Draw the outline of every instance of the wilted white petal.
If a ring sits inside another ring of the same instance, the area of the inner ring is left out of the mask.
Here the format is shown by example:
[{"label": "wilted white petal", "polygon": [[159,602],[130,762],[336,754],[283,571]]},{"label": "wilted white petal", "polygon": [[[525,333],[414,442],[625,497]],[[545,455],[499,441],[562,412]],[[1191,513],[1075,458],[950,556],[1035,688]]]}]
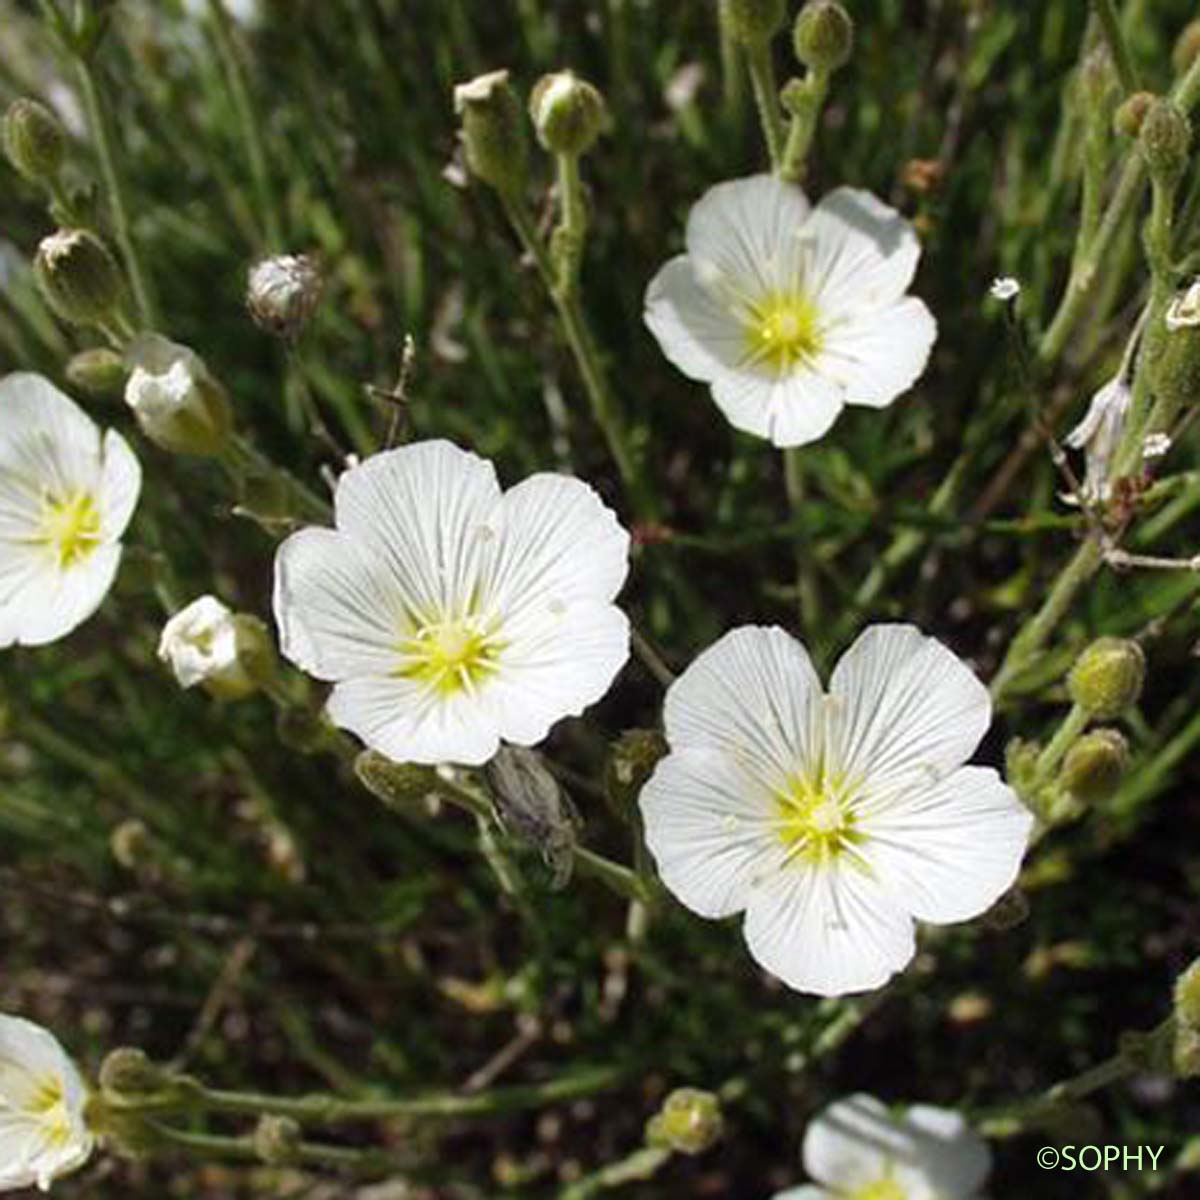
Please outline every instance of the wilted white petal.
[{"label": "wilted white petal", "polygon": [[1010,276],[1004,276],[993,279],[989,290],[992,298],[1004,302],[1010,301],[1018,296],[1021,290],[1021,286],[1018,280]]},{"label": "wilted white petal", "polygon": [[1123,434],[1132,394],[1128,381],[1120,373],[1096,392],[1083,419],[1068,434],[1065,440],[1068,447],[1084,450],[1086,467],[1083,489],[1085,501],[1094,502],[1106,500],[1111,491],[1110,468]]}]

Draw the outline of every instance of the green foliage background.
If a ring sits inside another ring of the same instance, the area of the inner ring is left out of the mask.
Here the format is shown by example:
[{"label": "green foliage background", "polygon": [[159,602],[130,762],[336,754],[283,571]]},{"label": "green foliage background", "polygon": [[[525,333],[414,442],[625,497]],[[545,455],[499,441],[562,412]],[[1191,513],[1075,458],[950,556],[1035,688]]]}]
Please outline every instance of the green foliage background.
[{"label": "green foliage background", "polygon": [[[815,547],[820,620],[799,632],[826,666],[867,622],[905,618],[948,642],[987,678],[1080,534],[1044,446],[1028,433],[1033,403],[1051,412],[1060,437],[1117,362],[1146,284],[1132,222],[1097,282],[1094,305],[1063,361],[1030,390],[988,281],[1016,274],[1030,339],[1053,311],[1069,265],[1078,201],[1080,108],[1071,84],[1088,14],[1083,1],[860,0],[854,62],[836,77],[808,183],[814,195],[842,183],[871,188],[919,220],[925,249],[916,287],[941,325],[931,369],[912,393],[884,412],[851,409],[805,459],[809,497],[797,521],[788,517],[778,453],[729,429],[705,394],[667,364],[640,320],[644,284],[680,244],[687,209],[711,183],[763,169],[764,155],[748,95],[724,97],[713,3],[654,0],[267,0],[261,27],[236,35],[265,128],[271,187],[289,250],[319,253],[329,278],[317,319],[291,357],[250,322],[241,303],[246,267],[266,249],[263,198],[252,188],[236,109],[209,25],[164,2],[121,0],[100,59],[132,185],[136,232],[170,336],[197,349],[232,392],[240,425],[269,454],[319,489],[321,468],[379,447],[390,416],[364,385],[391,386],[406,333],[418,347],[407,412],[414,437],[447,436],[495,459],[506,483],[534,470],[569,466],[629,515],[547,302],[487,189],[462,182],[450,95],[455,82],[504,65],[524,91],[545,71],[570,65],[604,90],[614,129],[583,165],[594,216],[583,295],[668,530],[646,531],[623,602],[674,666],[739,622],[796,624],[790,565],[797,533]],[[624,1191],[629,1196],[760,1198],[801,1177],[798,1140],[813,1110],[848,1091],[984,1109],[1036,1091],[1110,1054],[1120,1030],[1150,1027],[1168,1012],[1170,982],[1200,945],[1195,577],[1104,573],[1087,591],[1000,719],[984,756],[998,763],[1006,735],[1047,736],[1062,713],[1061,675],[1077,649],[1096,633],[1146,633],[1151,681],[1131,728],[1138,765],[1112,804],[1046,840],[1029,860],[1030,918],[1003,934],[978,925],[933,939],[881,1009],[836,1052],[809,1063],[811,1045],[840,1009],[781,990],[755,970],[733,925],[703,923],[664,902],[641,945],[627,944],[624,906],[586,879],[553,893],[537,856],[511,844],[521,892],[504,897],[465,820],[388,813],[328,755],[305,756],[282,742],[267,699],[224,707],[178,688],[153,656],[164,610],[135,562],[99,616],[54,648],[4,652],[0,788],[1,1008],[44,1021],[91,1066],[112,1046],[133,1043],[219,1083],[275,1090],[458,1087],[533,1020],[542,1032],[501,1080],[514,1083],[613,1060],[628,1072],[618,1091],[544,1113],[376,1129],[431,1197],[554,1196],[560,1180],[628,1154],[666,1089],[684,1084],[725,1090],[728,1128],[720,1147]],[[272,537],[235,512],[225,478],[208,466],[167,456],[139,440],[147,481],[133,540],[168,557],[180,599],[213,590],[232,605],[269,616]],[[36,369],[59,381],[71,351],[90,343],[46,315],[25,265],[49,225],[38,193],[9,172],[0,191],[0,369]],[[631,835],[598,793],[608,744],[621,730],[658,721],[659,686],[634,662],[590,720],[560,727],[550,749],[571,774],[588,844],[627,861]],[[60,1189],[64,1196],[351,1196],[361,1185],[278,1170],[101,1160]],[[1200,1115],[1194,1091],[1150,1074],[1099,1099],[1100,1127],[1067,1132],[1065,1141],[1183,1146]],[[0,6],[0,99],[31,93],[62,105],[69,75],[31,4]],[[993,1196],[1136,1196],[1153,1186],[1126,1174],[1077,1178],[1037,1170],[1037,1133],[998,1145]],[[1181,479],[1133,535],[1163,554],[1194,554],[1200,500],[1193,434],[1171,452]],[[1173,40],[1196,8],[1183,0],[1133,0],[1125,14],[1144,81],[1166,88]],[[96,419],[138,436],[119,400],[87,402]],[[940,160],[940,188],[911,187],[910,160]],[[134,854],[113,855],[113,832],[134,819],[145,827]],[[80,187],[97,175],[83,129],[70,163]],[[307,426],[304,391],[315,396],[334,444]],[[1195,1195],[1180,1174],[1154,1194]],[[550,183],[549,163],[538,159],[538,208]],[[995,482],[1015,451],[1023,456],[1006,487]]]}]

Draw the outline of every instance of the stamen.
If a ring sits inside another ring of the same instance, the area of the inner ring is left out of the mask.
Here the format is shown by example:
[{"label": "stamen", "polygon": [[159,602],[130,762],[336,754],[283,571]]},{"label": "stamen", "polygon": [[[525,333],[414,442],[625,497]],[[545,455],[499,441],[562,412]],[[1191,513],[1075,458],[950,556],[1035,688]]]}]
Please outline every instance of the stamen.
[{"label": "stamen", "polygon": [[506,644],[496,629],[477,616],[465,616],[460,618],[425,624],[401,643],[400,650],[407,660],[396,674],[420,681],[442,696],[474,691],[482,681],[497,670],[499,656]]},{"label": "stamen", "polygon": [[60,567],[70,567],[86,559],[100,544],[100,515],[91,496],[84,492],[77,492],[57,500],[47,499],[44,504],[41,526],[37,540],[48,547]]}]

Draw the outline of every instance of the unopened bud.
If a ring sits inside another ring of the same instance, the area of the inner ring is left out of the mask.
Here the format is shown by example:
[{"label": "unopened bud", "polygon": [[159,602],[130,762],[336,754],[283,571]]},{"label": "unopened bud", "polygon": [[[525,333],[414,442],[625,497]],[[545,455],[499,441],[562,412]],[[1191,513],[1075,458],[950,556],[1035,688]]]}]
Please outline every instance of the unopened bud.
[{"label": "unopened bud", "polygon": [[43,183],[53,181],[60,170],[65,152],[65,137],[61,123],[51,110],[36,100],[21,98],[14,101],[4,114],[2,126],[2,141],[5,154],[12,165],[21,175],[32,182]]},{"label": "unopened bud", "polygon": [[646,1125],[646,1140],[648,1145],[665,1148],[691,1156],[701,1154],[717,1143],[723,1133],[723,1120],[718,1097],[712,1093],[690,1088],[681,1088],[669,1094],[659,1112]]},{"label": "unopened bud", "polygon": [[1147,113],[1157,98],[1151,93],[1143,91],[1134,93],[1121,103],[1115,111],[1113,119],[1114,130],[1119,134],[1132,139],[1139,136]]},{"label": "unopened bud", "polygon": [[1195,404],[1200,394],[1200,280],[1173,298],[1166,309],[1162,326],[1146,331],[1155,335],[1153,356],[1149,358],[1150,385],[1154,393],[1169,410],[1177,411]]},{"label": "unopened bud", "polygon": [[1191,126],[1188,117],[1180,107],[1169,99],[1156,99],[1148,108],[1141,126],[1139,137],[1141,152],[1152,177],[1171,188],[1177,185],[1187,168],[1191,136]]},{"label": "unopened bud", "polygon": [[633,729],[623,732],[613,746],[605,770],[604,782],[605,794],[613,811],[619,816],[627,819],[636,804],[638,796],[658,763],[668,753],[668,746],[661,732],[651,729]]},{"label": "unopened bud", "polygon": [[1192,66],[1200,52],[1200,20],[1193,20],[1183,30],[1177,39],[1172,52],[1172,62],[1176,73],[1182,75]]},{"label": "unopened bud", "polygon": [[1200,959],[1197,959],[1177,977],[1174,992],[1174,1008],[1177,1021],[1200,1032]]},{"label": "unopened bud", "polygon": [[270,1115],[261,1117],[253,1133],[253,1145],[256,1154],[261,1161],[271,1166],[284,1166],[297,1161],[302,1140],[301,1126],[293,1118]]},{"label": "unopened bud", "polygon": [[105,325],[117,314],[122,288],[120,269],[106,246],[96,235],[86,230],[60,230],[41,241],[34,262],[35,275],[48,304],[58,316],[69,323],[85,326]]},{"label": "unopened bud", "polygon": [[302,704],[292,704],[280,709],[276,719],[276,734],[281,744],[302,754],[309,755],[323,750],[329,743],[332,729],[317,712]]},{"label": "unopened bud", "polygon": [[750,44],[763,42],[769,39],[782,28],[786,15],[786,0],[729,0],[727,10],[731,31],[741,42]]},{"label": "unopened bud", "polygon": [[416,764],[397,763],[376,751],[366,750],[357,755],[354,765],[355,774],[363,785],[387,806],[404,812],[438,792],[438,778],[433,768]]},{"label": "unopened bud", "polygon": [[144,861],[151,843],[150,833],[144,822],[138,819],[124,820],[111,831],[109,839],[110,850],[115,861],[126,870],[133,870]]},{"label": "unopened bud", "polygon": [[1145,676],[1145,658],[1140,646],[1134,641],[1112,637],[1104,637],[1095,641],[1080,654],[1068,677],[1068,690],[1072,700],[1094,719],[1113,719],[1134,706],[1140,697]]},{"label": "unopened bud", "polygon": [[461,133],[468,166],[475,175],[503,194],[515,194],[525,185],[528,152],[521,103],[509,82],[509,72],[501,70],[480,76],[454,88],[454,105],[462,125]]},{"label": "unopened bud", "polygon": [[273,679],[276,663],[273,644],[264,622],[249,614],[236,614],[214,596],[206,595],[195,600],[173,616],[162,629],[158,650],[159,659],[169,665],[181,687],[185,689],[201,685],[215,698],[228,701],[241,699],[254,693]]},{"label": "unopened bud", "polygon": [[246,297],[247,307],[253,319],[260,327],[285,340],[293,340],[307,323],[319,300],[323,285],[322,275],[316,261],[307,255],[281,255],[259,261],[249,270]]},{"label": "unopened bud", "polygon": [[553,153],[576,157],[587,152],[608,126],[609,118],[606,104],[602,95],[594,86],[568,70],[543,76],[535,86],[530,96],[529,111],[539,140],[544,147]]},{"label": "unopened bud", "polygon": [[209,371],[203,360],[189,348],[156,334],[142,334],[131,343],[126,353],[127,364],[132,368],[125,390],[125,401],[134,412],[143,431],[150,440],[168,452],[203,456],[217,456],[227,447],[233,424],[232,409],[224,389]]},{"label": "unopened bud", "polygon": [[1200,1077],[1200,1031],[1193,1026],[1176,1025],[1173,1048],[1172,1063],[1175,1075],[1182,1079],[1191,1079]]},{"label": "unopened bud", "polygon": [[1066,754],[1059,774],[1058,783],[1070,796],[1084,803],[1097,803],[1111,798],[1116,792],[1129,766],[1130,754],[1127,741],[1121,733],[1112,729],[1100,729],[1088,733],[1079,738]]},{"label": "unopened bud", "polygon": [[833,0],[810,0],[796,17],[793,33],[793,44],[797,59],[811,71],[826,74],[834,72],[848,61],[853,50],[854,38],[854,23],[843,5]]},{"label": "unopened bud", "polygon": [[120,1096],[144,1096],[160,1092],[168,1086],[169,1076],[139,1048],[122,1047],[113,1050],[105,1058],[100,1068],[99,1081],[102,1091]]},{"label": "unopened bud", "polygon": [[67,380],[79,390],[93,397],[108,397],[118,395],[122,392],[127,377],[128,371],[122,356],[114,350],[103,348],[94,348],[78,352],[68,362],[65,369]]}]

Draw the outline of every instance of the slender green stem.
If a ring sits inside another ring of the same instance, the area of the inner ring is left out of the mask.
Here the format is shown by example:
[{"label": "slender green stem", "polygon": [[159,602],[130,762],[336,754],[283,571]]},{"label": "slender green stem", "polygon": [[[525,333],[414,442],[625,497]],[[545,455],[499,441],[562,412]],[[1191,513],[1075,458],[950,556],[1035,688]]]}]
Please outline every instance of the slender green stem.
[{"label": "slender green stem", "polygon": [[769,39],[746,44],[745,50],[748,69],[773,172],[779,172],[782,166],[785,140],[785,124],[780,104]]},{"label": "slender green stem", "polygon": [[225,465],[236,480],[242,481],[251,476],[274,480],[278,485],[290,516],[301,517],[323,522],[329,520],[332,510],[330,504],[286,470],[274,463],[243,436],[234,434],[224,457]]},{"label": "slender green stem", "polygon": [[580,172],[579,155],[558,154],[556,158],[558,182],[562,217],[560,226],[556,232],[553,249],[556,269],[556,288],[568,297],[576,293],[586,238],[587,216]]},{"label": "slender green stem", "polygon": [[133,235],[125,179],[116,147],[111,118],[105,98],[98,85],[91,57],[76,53],[74,64],[81,95],[91,131],[112,215],[113,231],[128,274],[140,323],[145,328],[153,327],[157,320],[156,310],[147,275],[143,268]]},{"label": "slender green stem", "polygon": [[231,96],[244,143],[257,200],[267,250],[278,251],[284,249],[282,224],[267,158],[261,120],[251,97],[248,78],[236,44],[231,21],[223,0],[208,0],[217,50],[227,77]]},{"label": "slender green stem", "polygon": [[1074,704],[1060,725],[1054,736],[1038,757],[1035,767],[1034,786],[1039,786],[1047,782],[1057,769],[1062,760],[1087,726],[1089,719],[1089,713],[1079,705]]},{"label": "slender green stem", "polygon": [[560,1193],[560,1200],[588,1200],[601,1192],[630,1183],[649,1180],[673,1157],[670,1149],[643,1146],[617,1162],[611,1163],[596,1172],[576,1181]]},{"label": "slender green stem", "polygon": [[[819,625],[819,599],[810,565],[811,547],[807,540],[798,535],[795,542],[796,588],[802,630],[814,631]],[[805,505],[805,496],[803,448],[794,447],[784,450],[785,484],[790,508],[794,517],[799,517]]]},{"label": "slender green stem", "polygon": [[1092,6],[1098,17],[1103,35],[1117,71],[1123,89],[1127,95],[1139,91],[1139,84],[1136,70],[1113,0],[1093,0]]},{"label": "slender green stem", "polygon": [[[233,1137],[182,1130],[156,1122],[149,1124],[150,1130],[167,1145],[177,1150],[205,1159],[230,1159],[240,1161],[261,1161],[261,1156],[252,1136]],[[379,1174],[395,1172],[396,1163],[390,1155],[373,1148],[361,1149],[309,1142],[300,1142],[292,1149],[290,1161],[305,1165],[325,1166]]]},{"label": "slender green stem", "polygon": [[723,103],[731,126],[740,128],[744,103],[744,77],[739,45],[730,19],[730,0],[719,0],[718,11]]},{"label": "slender green stem", "polygon": [[779,173],[783,179],[798,183],[803,177],[820,116],[828,93],[829,72],[813,70],[804,81],[799,99],[792,107],[792,115]]}]

